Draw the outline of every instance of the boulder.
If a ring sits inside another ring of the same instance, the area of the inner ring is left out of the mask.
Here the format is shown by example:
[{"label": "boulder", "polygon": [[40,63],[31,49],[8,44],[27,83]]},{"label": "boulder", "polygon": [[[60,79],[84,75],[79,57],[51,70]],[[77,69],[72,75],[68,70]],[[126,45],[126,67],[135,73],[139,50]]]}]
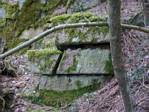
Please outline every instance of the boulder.
[{"label": "boulder", "polygon": [[61,61],[59,67],[57,71],[58,74],[109,74],[109,72],[110,71],[106,70],[107,62],[111,60],[109,59],[110,51],[108,49],[94,48],[96,49],[83,49],[71,50],[69,49],[65,51]]},{"label": "boulder", "polygon": [[22,94],[26,96],[31,95],[32,95],[39,90],[45,90],[43,89],[47,90],[60,91],[72,90],[82,88],[90,85],[97,84],[99,85],[99,87],[104,85],[106,81],[108,81],[109,80],[111,76],[107,76],[101,75],[102,76],[94,75],[80,75],[78,78],[78,75],[62,75],[64,76],[54,75],[49,76],[38,74],[39,75],[35,74],[37,75],[32,76],[31,83],[33,84],[27,84],[27,86],[22,90]]},{"label": "boulder", "polygon": [[85,28],[78,28],[74,30],[75,29],[69,29],[64,31],[66,32],[61,32],[57,34],[57,38],[56,41],[57,45],[73,45],[88,44],[94,44],[108,42],[109,40],[109,38],[108,27],[104,26],[103,27],[99,27]]}]

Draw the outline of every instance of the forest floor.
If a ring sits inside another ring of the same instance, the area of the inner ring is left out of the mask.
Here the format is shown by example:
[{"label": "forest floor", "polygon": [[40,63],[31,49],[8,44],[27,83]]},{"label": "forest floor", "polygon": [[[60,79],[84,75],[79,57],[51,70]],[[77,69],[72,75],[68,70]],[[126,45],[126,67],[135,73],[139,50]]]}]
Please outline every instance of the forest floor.
[{"label": "forest floor", "polygon": [[[75,101],[75,104],[76,102],[80,111],[78,112],[124,112],[124,107],[118,84],[117,80],[114,77],[110,82],[101,89],[94,92],[90,94],[86,95],[83,96]],[[134,104],[133,104],[135,108],[134,112],[149,112],[149,89],[144,87],[141,80],[136,80],[131,86],[131,96]]]}]

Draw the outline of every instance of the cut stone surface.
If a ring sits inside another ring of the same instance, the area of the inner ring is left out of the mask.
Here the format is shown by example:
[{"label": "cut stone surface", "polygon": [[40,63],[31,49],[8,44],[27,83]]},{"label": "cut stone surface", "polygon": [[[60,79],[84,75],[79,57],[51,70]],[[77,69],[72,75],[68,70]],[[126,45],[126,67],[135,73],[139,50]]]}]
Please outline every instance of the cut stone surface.
[{"label": "cut stone surface", "polygon": [[77,44],[84,44],[89,43],[91,44],[103,42],[108,42],[109,40],[108,27],[104,26],[104,27],[84,28],[78,28],[74,30],[75,29],[70,29],[66,30],[63,32],[58,33],[57,36],[57,44],[62,45]]},{"label": "cut stone surface", "polygon": [[[62,91],[67,90],[80,89],[78,88],[83,87],[94,84],[95,83],[101,83],[99,84],[104,85],[105,81],[109,79],[108,78],[104,76],[87,76],[83,75],[85,76],[78,76],[80,77],[76,76],[50,76],[52,77],[47,76],[43,76],[40,78],[39,89],[44,89],[51,90]],[[99,86],[100,88],[100,85]]]},{"label": "cut stone surface", "polygon": [[45,74],[52,74],[53,71],[56,65],[56,63],[60,54],[61,54],[61,51],[55,49],[51,49],[45,48],[47,49],[32,50],[28,50],[27,54],[29,59],[31,62],[30,66],[31,66],[30,68],[32,72],[36,73]]},{"label": "cut stone surface", "polygon": [[60,74],[94,74],[92,73],[101,74],[108,74],[109,72],[105,69],[106,63],[106,62],[111,60],[109,59],[110,51],[107,49],[103,49],[97,48],[95,49],[83,49],[71,50],[69,49],[65,51],[62,59],[59,66],[57,73]]},{"label": "cut stone surface", "polygon": [[31,80],[32,85],[28,86],[28,87],[23,89],[22,92],[22,94],[27,95],[32,95],[36,90],[37,89],[42,89],[58,91],[72,90],[81,88],[82,87],[88,86],[94,84],[100,84],[99,87],[104,85],[106,81],[108,81],[110,78],[110,76],[95,76],[97,75],[92,76],[82,75],[78,77],[77,75],[75,76],[69,76],[65,75],[61,76],[55,75],[47,76],[39,74],[40,75],[36,75],[32,76],[32,82]]}]

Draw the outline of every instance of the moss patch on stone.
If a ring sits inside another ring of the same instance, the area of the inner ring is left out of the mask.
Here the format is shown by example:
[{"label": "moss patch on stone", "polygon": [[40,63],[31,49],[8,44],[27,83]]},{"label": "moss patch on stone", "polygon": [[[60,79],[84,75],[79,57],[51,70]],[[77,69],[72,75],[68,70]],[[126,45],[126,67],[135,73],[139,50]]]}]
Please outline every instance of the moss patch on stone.
[{"label": "moss patch on stone", "polygon": [[109,60],[106,61],[105,63],[106,63],[104,68],[106,72],[110,73],[111,74],[115,73],[114,72],[113,68],[111,55],[109,55]]},{"label": "moss patch on stone", "polygon": [[32,50],[28,50],[27,53],[28,58],[31,60],[34,58],[43,58],[48,56],[51,55],[57,54],[61,54],[61,51],[60,51],[56,49],[44,48],[46,49]]},{"label": "moss patch on stone", "polygon": [[73,73],[71,72],[76,71],[76,68],[78,63],[75,56],[73,57],[73,61],[72,65],[71,65],[64,71],[67,73]]},{"label": "moss patch on stone", "polygon": [[[73,28],[65,29],[59,32],[64,32],[66,36],[64,37],[67,38],[64,43],[67,43],[68,44],[72,42],[74,43],[77,42],[77,43],[84,42],[88,42],[88,41],[92,42],[97,41],[97,36],[101,34],[99,33],[103,33],[105,35],[107,34],[109,30],[108,27],[104,26],[102,27],[98,27],[82,28],[84,27],[80,28]],[[55,25],[67,23],[71,23],[88,22],[104,22],[105,20],[106,19],[96,16],[95,16],[92,14],[88,12],[84,12],[84,13],[65,14],[57,16],[51,18],[49,22],[50,22],[50,24],[54,26]],[[60,42],[61,40],[59,39],[60,44],[62,42]],[[89,35],[90,34],[92,35]],[[77,41],[74,41],[75,40]]]},{"label": "moss patch on stone", "polygon": [[29,60],[34,64],[35,64],[40,71],[40,73],[45,73],[50,74],[52,73],[53,65],[57,60],[57,58],[59,55],[60,53],[61,55],[61,51],[60,51],[56,49],[44,48],[46,49],[32,50],[28,50],[26,54],[27,54]]},{"label": "moss patch on stone", "polygon": [[56,108],[62,107],[68,104],[79,97],[86,93],[88,93],[92,92],[96,90],[100,87],[100,84],[98,83],[94,83],[94,84],[84,87],[79,88],[79,89],[72,90],[60,91],[46,90],[42,90],[36,91],[38,92],[34,94],[36,95],[31,96],[27,96],[27,99],[31,100],[34,103],[40,104],[44,104],[49,106],[58,107]]},{"label": "moss patch on stone", "polygon": [[101,21],[105,21],[105,19],[97,16],[95,16],[89,12],[85,12],[83,13],[79,13],[69,14],[65,14],[57,16],[55,16],[51,18],[50,17],[50,22],[55,25],[60,24],[66,22],[66,23],[70,23],[85,22],[90,22]]},{"label": "moss patch on stone", "polygon": [[46,20],[44,19],[43,19],[42,14],[49,15],[49,17],[51,17],[54,10],[57,6],[62,5],[66,3],[66,0],[60,1],[62,0],[48,0],[47,4],[43,4],[39,1],[41,0],[26,0],[24,3],[22,8],[20,9],[19,10],[19,5],[17,4],[12,5],[10,4],[5,3],[1,4],[1,7],[4,7],[6,11],[6,19],[5,17],[3,21],[1,19],[0,22],[0,26],[3,26],[3,29],[0,29],[0,36],[6,38],[7,42],[6,46],[7,48],[11,48],[15,46],[16,44],[11,46],[10,42],[9,41],[14,39],[15,40],[14,38],[17,38],[18,40],[19,35],[25,30],[32,27],[32,28],[36,28],[42,25],[43,25],[47,22],[43,22],[43,24],[41,24],[41,20]]},{"label": "moss patch on stone", "polygon": [[5,19],[0,19],[0,27],[3,27],[4,26],[6,22]]},{"label": "moss patch on stone", "polygon": [[4,4],[4,7],[6,11],[6,17],[4,18],[9,19],[11,19],[12,20],[13,18],[14,20],[17,15],[19,11],[19,5],[17,4],[12,4],[14,5],[9,4],[8,6],[8,4]]}]

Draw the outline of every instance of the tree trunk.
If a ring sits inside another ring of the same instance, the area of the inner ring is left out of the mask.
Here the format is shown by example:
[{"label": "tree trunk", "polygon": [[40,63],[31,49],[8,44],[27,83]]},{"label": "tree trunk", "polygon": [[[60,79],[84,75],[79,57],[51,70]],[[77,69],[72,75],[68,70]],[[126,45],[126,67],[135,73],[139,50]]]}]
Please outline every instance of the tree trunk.
[{"label": "tree trunk", "polygon": [[142,0],[143,2],[143,7],[144,19],[144,23],[146,27],[149,26],[149,0]]},{"label": "tree trunk", "polygon": [[125,111],[128,112],[133,112],[132,104],[131,101],[130,97],[129,84],[127,79],[127,75],[124,67],[124,63],[123,61],[122,54],[121,37],[121,33],[120,16],[120,10],[121,4],[120,0],[108,0],[109,10],[109,22],[110,38],[111,36],[110,42],[110,46],[111,50],[112,60],[114,71],[114,73],[118,81],[122,96],[125,108]]}]

